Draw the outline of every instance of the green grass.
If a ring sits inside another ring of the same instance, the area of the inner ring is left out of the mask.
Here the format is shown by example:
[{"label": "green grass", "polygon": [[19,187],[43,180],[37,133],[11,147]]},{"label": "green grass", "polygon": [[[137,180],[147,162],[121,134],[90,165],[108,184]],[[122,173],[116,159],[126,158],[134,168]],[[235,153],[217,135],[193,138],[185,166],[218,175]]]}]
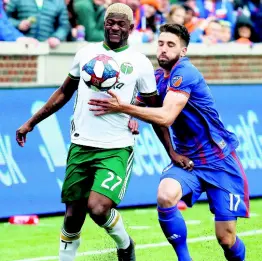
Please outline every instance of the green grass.
[{"label": "green grass", "polygon": [[[50,218],[41,218],[39,226],[26,226],[8,225],[4,223],[0,223],[0,261],[11,261],[38,257],[53,256],[57,256],[58,251],[59,233],[63,218],[61,217],[52,217]],[[158,224],[157,218],[157,214],[154,208],[141,209],[120,210],[129,233],[135,241],[137,245],[167,242]],[[186,220],[199,220],[202,222],[198,225],[188,224],[188,238],[195,238],[214,235],[214,226],[212,216],[209,212],[208,204],[197,204],[191,209],[182,212]],[[78,253],[89,251],[114,248],[114,244],[104,231],[97,226],[87,217],[86,223],[82,231],[82,243],[79,249]],[[195,261],[221,261],[225,260],[222,252],[215,239],[214,240],[191,243],[189,245],[191,254]],[[176,260],[175,254],[170,246],[159,246],[154,248],[137,249],[137,261],[171,261]],[[238,232],[261,230],[262,226],[261,218],[262,214],[262,200],[251,200],[251,212],[259,215],[248,219],[239,219],[238,224]],[[262,260],[261,250],[262,234],[257,235],[242,237],[246,245],[247,251],[247,256],[246,261],[257,261]],[[77,257],[77,261],[109,261],[117,260],[115,252],[110,253]],[[133,229],[132,226],[149,226],[149,229],[139,230]]]}]

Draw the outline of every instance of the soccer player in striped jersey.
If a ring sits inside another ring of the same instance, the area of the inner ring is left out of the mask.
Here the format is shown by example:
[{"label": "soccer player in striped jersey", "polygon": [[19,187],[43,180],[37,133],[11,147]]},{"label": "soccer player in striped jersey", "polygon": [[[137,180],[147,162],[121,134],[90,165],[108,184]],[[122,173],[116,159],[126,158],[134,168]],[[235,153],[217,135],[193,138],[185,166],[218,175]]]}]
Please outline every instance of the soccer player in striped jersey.
[{"label": "soccer player in striped jersey", "polygon": [[[206,192],[211,212],[214,214],[216,237],[224,252],[225,258],[230,261],[245,261],[245,245],[236,235],[237,217],[249,217],[249,197],[247,180],[242,166],[235,151],[238,145],[238,140],[234,134],[226,130],[217,113],[211,92],[202,75],[186,56],[187,48],[191,37],[185,27],[175,24],[166,24],[161,27],[158,42],[157,58],[161,68],[156,71],[157,88],[162,102],[162,107],[158,108],[141,107],[124,103],[114,91],[109,91],[112,97],[108,99],[93,99],[88,102],[95,107],[91,109],[98,116],[113,112],[122,112],[152,123],[170,127],[172,134],[173,143],[177,152],[191,159],[191,164],[195,168],[190,172],[172,163],[163,170],[158,191],[158,210],[159,222],[166,237],[174,249],[179,261],[191,261],[186,241],[187,235],[187,229],[183,218],[177,207],[178,201],[182,198],[188,206],[192,206],[203,192]],[[143,103],[143,98],[139,100]]]}]

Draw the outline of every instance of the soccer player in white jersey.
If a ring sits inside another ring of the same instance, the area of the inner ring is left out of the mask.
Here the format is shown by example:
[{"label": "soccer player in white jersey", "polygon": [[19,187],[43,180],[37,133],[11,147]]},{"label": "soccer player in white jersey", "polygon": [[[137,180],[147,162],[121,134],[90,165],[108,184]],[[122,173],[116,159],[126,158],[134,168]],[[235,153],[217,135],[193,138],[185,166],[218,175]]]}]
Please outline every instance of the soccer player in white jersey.
[{"label": "soccer player in white jersey", "polygon": [[83,80],[86,76],[83,66],[95,57],[103,55],[110,57],[119,65],[120,71],[118,82],[113,87],[115,92],[126,102],[132,103],[138,90],[147,100],[156,95],[156,86],[153,67],[147,57],[128,46],[128,37],[134,26],[132,10],[126,5],[117,3],[110,6],[105,15],[105,42],[88,44],[77,52],[70,72],[61,87],[56,90],[44,106],[23,125],[17,130],[16,137],[18,144],[23,147],[26,141],[26,136],[37,124],[63,107],[72,97],[75,91],[77,92],[71,135],[71,144],[68,155],[66,173],[62,191],[62,200],[66,205],[66,212],[60,238],[60,249],[59,253],[60,261],[73,261],[80,243],[80,233],[87,212],[95,223],[104,228],[116,243],[117,247],[118,260],[135,261],[135,254],[133,241],[126,232],[120,213],[114,208],[120,203],[124,196],[129,182],[134,156],[133,152],[134,138],[128,127],[130,116],[120,113],[96,118],[89,109],[88,101],[92,98],[107,96],[106,92],[95,90]]}]

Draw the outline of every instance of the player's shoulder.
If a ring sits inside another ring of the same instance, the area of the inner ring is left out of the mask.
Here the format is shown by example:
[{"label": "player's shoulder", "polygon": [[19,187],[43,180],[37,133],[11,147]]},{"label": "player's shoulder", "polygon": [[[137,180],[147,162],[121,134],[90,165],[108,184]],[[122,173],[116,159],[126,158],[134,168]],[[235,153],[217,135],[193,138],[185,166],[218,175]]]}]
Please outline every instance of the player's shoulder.
[{"label": "player's shoulder", "polygon": [[190,62],[189,58],[185,57],[184,57],[180,59],[172,69],[171,72],[171,76],[176,75],[174,74],[179,74],[183,75],[188,78],[192,78],[196,79],[197,78],[201,78],[202,76],[198,69]]},{"label": "player's shoulder", "polygon": [[145,64],[152,64],[148,57],[144,54],[134,49],[133,47],[129,47],[129,51],[130,55],[132,55],[133,58],[136,59],[138,65],[143,66]]},{"label": "player's shoulder", "polygon": [[157,68],[155,71],[155,75],[163,75],[164,74],[164,70],[161,68]]},{"label": "player's shoulder", "polygon": [[158,68],[157,70],[156,68],[154,75],[155,73],[156,83],[157,81],[157,84],[160,79],[161,78],[164,76],[164,70],[162,68]]},{"label": "player's shoulder", "polygon": [[197,70],[197,68],[193,65],[188,57],[183,57],[179,59],[179,60],[174,67],[174,69],[181,69],[185,68],[191,70]]},{"label": "player's shoulder", "polygon": [[125,49],[129,52],[133,54],[131,55],[134,55],[138,57],[146,57],[143,53],[139,51],[132,46],[129,45],[129,48]]},{"label": "player's shoulder", "polygon": [[88,53],[99,48],[101,48],[102,44],[102,42],[97,42],[99,43],[88,43],[83,46],[77,51],[77,55],[81,56],[82,55],[85,53]]}]

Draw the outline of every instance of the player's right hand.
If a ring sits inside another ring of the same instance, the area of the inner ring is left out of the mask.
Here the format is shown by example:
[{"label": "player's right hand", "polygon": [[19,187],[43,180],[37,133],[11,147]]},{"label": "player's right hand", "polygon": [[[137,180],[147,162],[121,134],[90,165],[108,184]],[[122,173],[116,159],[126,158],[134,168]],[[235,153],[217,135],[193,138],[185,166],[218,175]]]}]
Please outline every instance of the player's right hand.
[{"label": "player's right hand", "polygon": [[194,162],[187,157],[179,154],[175,152],[172,152],[170,156],[173,163],[178,166],[186,170],[191,171],[193,170],[194,166]]},{"label": "player's right hand", "polygon": [[138,135],[139,133],[138,126],[138,122],[135,120],[131,118],[129,121],[128,126],[128,127],[132,133],[134,135]]},{"label": "player's right hand", "polygon": [[33,127],[28,123],[26,123],[22,125],[16,132],[16,140],[19,146],[24,147],[24,145],[26,141],[26,137],[27,133],[33,130]]}]

